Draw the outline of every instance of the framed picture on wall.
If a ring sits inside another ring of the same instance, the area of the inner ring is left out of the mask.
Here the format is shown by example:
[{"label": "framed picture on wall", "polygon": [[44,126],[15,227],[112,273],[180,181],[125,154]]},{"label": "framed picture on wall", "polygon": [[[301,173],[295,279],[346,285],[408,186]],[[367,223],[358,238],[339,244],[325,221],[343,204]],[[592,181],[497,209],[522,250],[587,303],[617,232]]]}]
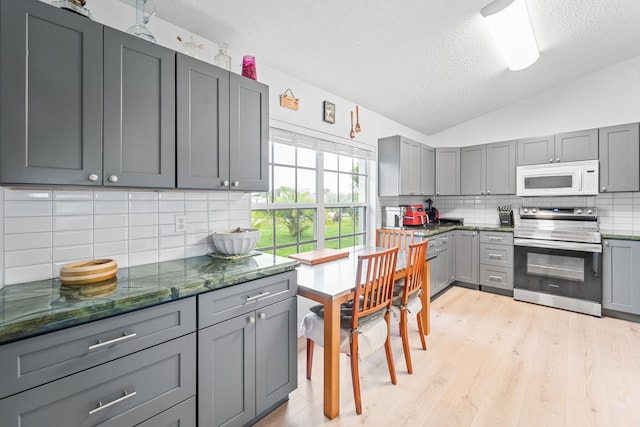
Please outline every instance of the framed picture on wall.
[{"label": "framed picture on wall", "polygon": [[323,104],[323,120],[329,123],[334,124],[335,122],[335,104],[332,103],[328,101],[324,101]]}]

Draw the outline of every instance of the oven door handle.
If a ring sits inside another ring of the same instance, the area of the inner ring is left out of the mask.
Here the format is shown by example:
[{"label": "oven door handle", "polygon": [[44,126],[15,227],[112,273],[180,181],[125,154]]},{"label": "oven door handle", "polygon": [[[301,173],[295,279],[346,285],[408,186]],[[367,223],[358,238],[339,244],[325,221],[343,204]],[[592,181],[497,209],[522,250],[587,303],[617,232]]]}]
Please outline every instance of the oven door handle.
[{"label": "oven door handle", "polygon": [[558,241],[538,240],[530,239],[514,238],[514,246],[529,247],[562,250],[586,252],[598,253],[602,252],[602,244],[595,244],[571,242]]}]

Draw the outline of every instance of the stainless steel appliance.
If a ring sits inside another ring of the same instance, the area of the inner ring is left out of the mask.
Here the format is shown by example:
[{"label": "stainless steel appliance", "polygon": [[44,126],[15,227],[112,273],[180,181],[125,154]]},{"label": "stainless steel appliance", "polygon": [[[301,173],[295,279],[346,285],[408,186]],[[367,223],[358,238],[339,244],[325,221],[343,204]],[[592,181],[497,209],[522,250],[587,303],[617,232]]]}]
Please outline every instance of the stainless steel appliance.
[{"label": "stainless steel appliance", "polygon": [[406,208],[403,206],[386,206],[382,208],[383,213],[382,222],[382,226],[388,228],[399,228],[403,227],[403,223],[406,212]]},{"label": "stainless steel appliance", "polygon": [[587,161],[518,166],[516,175],[517,183],[517,195],[526,197],[533,196],[571,196],[598,195],[599,171],[599,160],[589,160]]},{"label": "stainless steel appliance", "polygon": [[601,316],[602,292],[602,253],[601,236],[598,228],[596,208],[550,208],[520,207],[520,222],[514,229],[514,298],[520,300],[597,316]]}]

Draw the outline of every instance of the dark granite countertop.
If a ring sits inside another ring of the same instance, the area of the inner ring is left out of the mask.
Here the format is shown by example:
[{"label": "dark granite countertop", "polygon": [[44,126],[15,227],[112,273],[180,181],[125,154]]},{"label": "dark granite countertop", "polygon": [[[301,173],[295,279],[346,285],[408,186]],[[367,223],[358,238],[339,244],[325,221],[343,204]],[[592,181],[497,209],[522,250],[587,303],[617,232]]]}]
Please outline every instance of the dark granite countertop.
[{"label": "dark granite countertop", "polygon": [[601,231],[601,235],[602,239],[624,240],[627,240],[640,241],[640,235],[630,235],[616,234],[613,232],[605,231]]},{"label": "dark granite countertop", "polygon": [[430,224],[426,226],[411,226],[401,227],[404,229],[414,230],[414,234],[428,237],[456,230],[492,231],[495,232],[514,232],[514,226],[501,226],[493,224],[479,224],[457,225],[438,225]]},{"label": "dark granite countertop", "polygon": [[13,341],[42,334],[183,298],[257,279],[293,270],[300,264],[296,260],[255,252],[251,256],[233,260],[227,260],[203,256],[119,269],[116,279],[98,284],[71,287],[62,285],[58,278],[5,286],[0,291],[0,345]]}]

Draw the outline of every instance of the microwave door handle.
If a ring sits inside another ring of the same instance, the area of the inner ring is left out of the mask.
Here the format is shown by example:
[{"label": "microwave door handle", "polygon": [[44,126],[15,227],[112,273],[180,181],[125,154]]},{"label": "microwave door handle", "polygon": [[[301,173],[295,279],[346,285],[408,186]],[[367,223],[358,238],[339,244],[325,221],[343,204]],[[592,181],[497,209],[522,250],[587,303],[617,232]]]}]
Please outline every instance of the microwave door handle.
[{"label": "microwave door handle", "polygon": [[582,192],[583,182],[583,173],[580,173],[579,176],[579,184],[578,191],[581,192]]}]

